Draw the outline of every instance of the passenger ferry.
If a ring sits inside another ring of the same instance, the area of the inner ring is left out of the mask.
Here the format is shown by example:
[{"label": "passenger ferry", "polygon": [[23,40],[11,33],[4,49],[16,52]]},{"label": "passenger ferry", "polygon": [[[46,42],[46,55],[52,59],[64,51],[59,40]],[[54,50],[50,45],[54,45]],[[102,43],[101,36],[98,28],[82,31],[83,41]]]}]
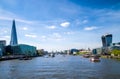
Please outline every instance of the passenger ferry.
[{"label": "passenger ferry", "polygon": [[97,55],[93,56],[90,58],[90,61],[95,62],[100,62],[99,56],[95,56]]}]

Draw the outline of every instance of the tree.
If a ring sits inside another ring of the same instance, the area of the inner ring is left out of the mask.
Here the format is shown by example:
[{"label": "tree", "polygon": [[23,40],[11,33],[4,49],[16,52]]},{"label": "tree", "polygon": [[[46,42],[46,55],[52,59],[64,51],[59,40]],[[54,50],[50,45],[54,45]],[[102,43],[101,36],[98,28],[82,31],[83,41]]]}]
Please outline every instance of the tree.
[{"label": "tree", "polygon": [[120,50],[116,49],[115,49],[111,51],[111,54],[114,54],[114,56],[120,56]]}]

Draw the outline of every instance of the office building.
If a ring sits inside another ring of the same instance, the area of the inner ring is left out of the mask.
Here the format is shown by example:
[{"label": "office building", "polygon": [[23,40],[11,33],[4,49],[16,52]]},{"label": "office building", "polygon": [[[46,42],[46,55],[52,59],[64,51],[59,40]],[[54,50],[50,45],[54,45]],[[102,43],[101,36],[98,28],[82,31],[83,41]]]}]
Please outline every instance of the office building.
[{"label": "office building", "polygon": [[16,29],[15,20],[13,20],[12,28],[11,32],[11,36],[10,45],[12,46],[13,45],[17,45],[18,44],[17,35]]},{"label": "office building", "polygon": [[1,56],[5,54],[5,50],[6,42],[5,40],[0,40],[0,54]]},{"label": "office building", "polygon": [[109,46],[110,50],[112,50],[117,49],[115,50],[120,50],[120,42],[117,43],[112,43],[110,47]]},{"label": "office building", "polygon": [[102,54],[102,48],[96,48],[92,50],[92,54],[100,54],[98,55]]},{"label": "office building", "polygon": [[24,44],[17,44],[19,45],[15,45],[11,47],[12,49],[12,53],[15,55],[19,55],[32,56],[36,56],[37,55],[36,48],[36,47]]},{"label": "office building", "polygon": [[102,49],[102,54],[108,54],[110,50],[109,47],[111,46],[112,42],[112,34],[106,34],[101,37],[102,39],[102,46],[103,44]]},{"label": "office building", "polygon": [[103,47],[109,47],[111,45],[112,41],[112,34],[108,34],[104,35],[100,38],[102,38],[102,43]]}]

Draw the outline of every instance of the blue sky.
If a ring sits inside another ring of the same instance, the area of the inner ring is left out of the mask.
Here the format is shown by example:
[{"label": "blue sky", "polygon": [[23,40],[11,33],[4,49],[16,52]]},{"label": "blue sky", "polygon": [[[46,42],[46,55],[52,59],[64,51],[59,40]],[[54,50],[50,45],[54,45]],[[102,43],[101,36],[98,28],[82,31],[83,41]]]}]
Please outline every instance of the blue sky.
[{"label": "blue sky", "polygon": [[81,49],[82,48],[92,48],[101,47],[102,45],[101,40],[101,36],[104,34],[109,33],[113,34],[113,42],[119,42],[120,40],[120,0],[0,0],[0,40],[6,40],[8,45],[9,44],[12,24],[12,20],[15,19],[16,23],[17,32],[18,40],[19,44],[27,44],[36,46],[39,49],[44,49],[49,51],[56,50],[61,50],[75,48]]}]

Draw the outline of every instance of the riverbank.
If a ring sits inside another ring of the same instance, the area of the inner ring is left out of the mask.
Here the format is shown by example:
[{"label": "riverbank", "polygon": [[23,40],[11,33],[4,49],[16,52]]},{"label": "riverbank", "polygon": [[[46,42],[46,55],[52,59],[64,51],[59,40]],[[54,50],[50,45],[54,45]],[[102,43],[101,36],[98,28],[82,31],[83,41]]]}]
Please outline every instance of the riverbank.
[{"label": "riverbank", "polygon": [[[11,55],[9,56],[4,56],[0,57],[0,61],[10,60],[17,59],[25,57],[26,56],[20,55]],[[41,57],[39,56],[29,56],[32,57]]]},{"label": "riverbank", "polygon": [[118,60],[120,61],[120,56],[116,56],[106,55],[101,55],[101,58],[106,58]]},{"label": "riverbank", "polygon": [[4,56],[0,57],[0,61],[8,60],[17,59],[23,56],[19,56],[11,55],[9,56]]}]

